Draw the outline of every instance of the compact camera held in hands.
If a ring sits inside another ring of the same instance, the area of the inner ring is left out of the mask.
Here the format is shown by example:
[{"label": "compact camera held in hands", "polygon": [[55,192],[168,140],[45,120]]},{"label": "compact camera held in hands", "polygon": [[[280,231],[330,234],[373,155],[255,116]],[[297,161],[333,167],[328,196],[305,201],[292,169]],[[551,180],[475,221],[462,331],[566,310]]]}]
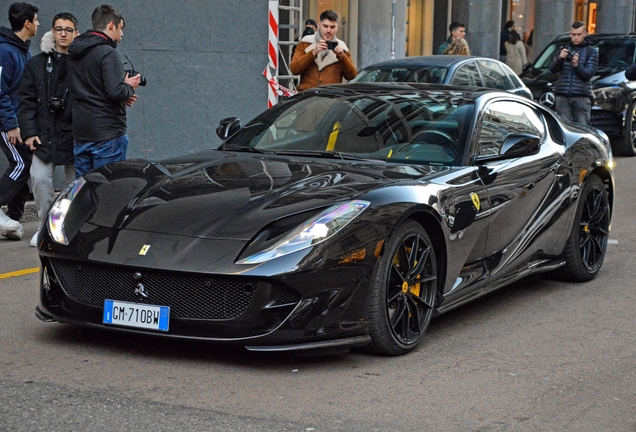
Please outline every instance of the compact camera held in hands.
[{"label": "compact camera held in hands", "polygon": [[563,60],[566,62],[571,62],[575,53],[567,48],[566,46],[562,46],[561,49],[561,50],[565,49],[568,53],[565,59]]},{"label": "compact camera held in hands", "polygon": [[326,41],[327,47],[328,49],[333,51],[336,48],[338,44],[336,41]]},{"label": "compact camera held in hands", "polygon": [[142,86],[146,86],[147,82],[147,81],[146,77],[142,75],[137,71],[136,72],[133,68],[125,70],[129,77],[137,76],[135,75],[140,75],[140,81],[139,85]]},{"label": "compact camera held in hands", "polygon": [[124,56],[127,61],[123,65],[130,64],[130,68],[129,69],[125,69],[125,73],[127,73],[129,77],[134,77],[132,76],[140,75],[140,81],[139,85],[142,86],[146,86],[147,82],[147,80],[145,76],[141,75],[141,73],[135,70],[133,65],[129,58],[125,55]]}]

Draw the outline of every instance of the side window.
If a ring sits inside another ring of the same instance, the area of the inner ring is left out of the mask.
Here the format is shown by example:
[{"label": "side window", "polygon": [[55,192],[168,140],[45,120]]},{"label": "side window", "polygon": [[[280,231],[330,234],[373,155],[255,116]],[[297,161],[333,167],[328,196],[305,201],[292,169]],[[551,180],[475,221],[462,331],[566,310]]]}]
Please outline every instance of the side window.
[{"label": "side window", "polygon": [[542,141],[546,135],[546,127],[541,115],[531,107],[524,105],[520,105],[522,108],[527,119],[526,123],[520,126],[520,132],[526,132],[540,136]]},{"label": "side window", "polygon": [[470,62],[459,67],[455,72],[449,83],[455,85],[478,86],[482,86],[482,85],[477,68],[474,62]]},{"label": "side window", "polygon": [[516,88],[524,87],[524,85],[520,78],[512,70],[508,69],[509,70],[505,70],[506,74],[506,75],[511,82],[512,84],[512,89],[518,89]]},{"label": "side window", "polygon": [[482,123],[482,127],[479,140],[479,156],[494,156],[499,155],[501,147],[506,137],[512,133],[529,133],[540,136],[542,140],[546,135],[545,125],[539,113],[525,105],[515,102],[509,101],[493,102],[486,110]]},{"label": "side window", "polygon": [[509,90],[514,88],[507,76],[498,64],[493,61],[485,60],[477,62],[484,77],[486,87],[504,90]]}]

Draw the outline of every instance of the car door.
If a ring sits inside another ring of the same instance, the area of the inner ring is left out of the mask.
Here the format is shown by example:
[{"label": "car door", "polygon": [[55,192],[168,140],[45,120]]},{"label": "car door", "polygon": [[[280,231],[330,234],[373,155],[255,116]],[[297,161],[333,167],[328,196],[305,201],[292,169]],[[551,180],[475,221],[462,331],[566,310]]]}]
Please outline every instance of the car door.
[{"label": "car door", "polygon": [[[515,277],[554,251],[558,235],[551,228],[564,207],[560,204],[567,199],[568,179],[566,167],[562,166],[564,147],[552,141],[541,113],[530,106],[513,100],[500,100],[490,103],[483,112],[479,134],[476,163],[480,166],[483,181],[486,185],[491,212],[485,255],[490,275],[488,289],[493,289]],[[520,136],[535,137],[536,149],[509,156],[504,152],[509,140]]]}]

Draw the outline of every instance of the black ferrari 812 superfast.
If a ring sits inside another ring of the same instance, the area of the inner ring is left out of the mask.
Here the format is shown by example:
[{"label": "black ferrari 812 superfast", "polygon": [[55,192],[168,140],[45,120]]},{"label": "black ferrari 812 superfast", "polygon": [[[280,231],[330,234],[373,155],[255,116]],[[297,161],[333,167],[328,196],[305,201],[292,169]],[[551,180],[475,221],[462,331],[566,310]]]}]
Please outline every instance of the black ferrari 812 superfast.
[{"label": "black ferrari 812 superfast", "polygon": [[158,161],[135,159],[103,166],[74,181],[55,199],[38,236],[41,286],[36,314],[40,319],[149,335],[239,344],[251,350],[269,351],[334,350],[360,346],[384,355],[401,355],[417,347],[433,317],[531,274],[544,272],[564,280],[582,282],[594,278],[602,266],[608,241],[614,196],[613,161],[607,136],[598,130],[563,121],[550,110],[523,97],[488,89],[419,84],[360,83],[313,88],[280,103],[243,126],[236,117],[222,120],[216,132],[224,141],[219,148]]}]

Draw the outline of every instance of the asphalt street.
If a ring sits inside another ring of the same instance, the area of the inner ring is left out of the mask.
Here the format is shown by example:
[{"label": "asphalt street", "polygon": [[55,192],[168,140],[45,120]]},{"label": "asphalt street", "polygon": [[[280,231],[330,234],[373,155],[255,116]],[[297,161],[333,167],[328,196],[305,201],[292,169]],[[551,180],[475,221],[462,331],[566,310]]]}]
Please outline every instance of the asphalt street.
[{"label": "asphalt street", "polygon": [[22,242],[0,241],[0,430],[23,431],[121,431],[125,430],[322,431],[636,431],[636,293],[634,289],[636,237],[636,159],[617,159],[617,200],[605,265],[595,280],[582,284],[570,284],[537,277],[516,284],[434,319],[419,349],[407,356],[388,358],[358,352],[342,355],[306,358],[283,353],[256,353],[204,343],[139,337],[38,321],[34,315],[38,280],[36,251],[27,244],[38,223],[25,223],[26,234]]}]

